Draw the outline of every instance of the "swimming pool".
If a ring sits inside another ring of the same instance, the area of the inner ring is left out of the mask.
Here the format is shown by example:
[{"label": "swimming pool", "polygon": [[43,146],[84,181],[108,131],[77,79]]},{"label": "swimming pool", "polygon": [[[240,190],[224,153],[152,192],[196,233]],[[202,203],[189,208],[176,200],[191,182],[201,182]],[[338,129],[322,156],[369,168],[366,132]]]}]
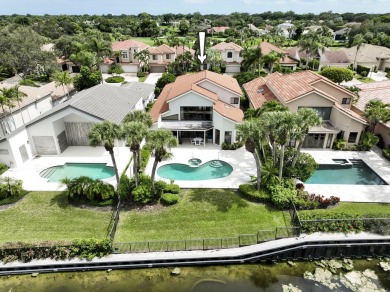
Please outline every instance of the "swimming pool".
[{"label": "swimming pool", "polygon": [[350,159],[346,162],[339,160],[335,161],[335,164],[321,164],[314,173],[305,183],[310,184],[340,184],[363,185],[387,185],[387,183],[367,165],[364,161],[356,159]]},{"label": "swimming pool", "polygon": [[207,180],[221,178],[225,177],[231,174],[234,168],[228,163],[221,160],[211,160],[197,167],[191,166],[186,164],[176,163],[167,164],[162,166],[158,168],[157,172],[158,176],[166,179],[181,180],[188,180],[192,181],[197,180]]},{"label": "swimming pool", "polygon": [[87,176],[93,179],[103,179],[111,177],[115,175],[115,171],[113,167],[109,167],[104,163],[65,163],[64,165],[51,167],[44,170],[40,173],[40,176],[48,179],[49,182],[60,182],[61,179],[67,178],[71,179],[82,176]]}]

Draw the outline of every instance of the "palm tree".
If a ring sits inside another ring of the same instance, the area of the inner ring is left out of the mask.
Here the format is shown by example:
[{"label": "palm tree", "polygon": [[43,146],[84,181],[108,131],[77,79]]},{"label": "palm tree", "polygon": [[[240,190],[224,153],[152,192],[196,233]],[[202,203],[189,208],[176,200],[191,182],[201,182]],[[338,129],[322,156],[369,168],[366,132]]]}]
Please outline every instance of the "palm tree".
[{"label": "palm tree", "polygon": [[89,140],[89,144],[94,147],[103,145],[106,151],[108,151],[111,157],[115,172],[117,184],[117,188],[119,185],[119,176],[116,162],[115,158],[114,153],[115,140],[121,138],[121,134],[120,127],[114,123],[107,121],[102,122],[94,124],[88,135]]},{"label": "palm tree", "polygon": [[64,95],[67,95],[70,99],[69,90],[67,91],[65,90],[65,86],[72,84],[73,80],[69,73],[70,72],[65,71],[63,72],[57,72],[53,75],[53,79],[55,82],[55,87],[62,86],[64,93]]},{"label": "palm tree", "polygon": [[272,52],[264,56],[264,63],[268,63],[270,68],[270,73],[272,73],[275,62],[278,62],[282,56],[278,53],[274,51],[272,51]]},{"label": "palm tree", "polygon": [[112,49],[110,45],[107,42],[98,40],[97,38],[92,38],[90,43],[89,44],[89,49],[93,52],[95,52],[97,56],[101,59],[102,59],[106,56],[110,56],[112,53]]},{"label": "palm tree", "polygon": [[278,112],[288,111],[288,108],[284,106],[279,102],[274,100],[270,101],[266,101],[262,106],[263,107],[255,108],[257,109],[251,108],[247,109],[245,113],[245,119],[260,117],[263,113],[268,112],[273,112],[280,111]]},{"label": "palm tree", "polygon": [[368,130],[372,133],[374,132],[376,126],[380,121],[385,123],[389,121],[390,121],[390,104],[384,104],[382,101],[378,100],[371,100],[370,102],[366,104],[365,109],[363,115],[367,118],[369,122],[369,126]]},{"label": "palm tree", "polygon": [[130,150],[133,154],[133,170],[135,181],[136,186],[138,186],[138,176],[139,162],[140,146],[143,140],[146,136],[148,132],[148,128],[145,124],[141,122],[137,122],[133,121],[134,122],[127,122],[122,125],[122,134],[124,139],[125,137],[127,144],[130,148]]},{"label": "palm tree", "polygon": [[5,118],[5,123],[1,122],[3,133],[6,134],[6,133],[11,131],[11,128],[8,121],[7,117],[7,113],[4,107],[5,106],[6,106],[8,102],[8,98],[3,94],[3,90],[5,89],[0,89],[0,105],[2,108],[3,114],[4,120]]},{"label": "palm tree", "polygon": [[253,72],[255,73],[256,68],[258,65],[259,75],[260,77],[260,75],[263,64],[263,56],[260,47],[257,47],[257,48],[244,50],[243,54],[243,58],[242,65],[248,72],[249,68],[253,68]]},{"label": "palm tree", "polygon": [[148,63],[149,58],[149,54],[148,50],[145,49],[138,52],[134,53],[134,58],[138,58],[141,68],[141,69],[144,73],[144,69]]},{"label": "palm tree", "polygon": [[207,63],[210,64],[210,70],[214,72],[215,68],[220,68],[223,62],[222,56],[220,51],[210,48],[206,50],[207,59]]},{"label": "palm tree", "polygon": [[167,148],[169,148],[177,146],[177,139],[173,135],[171,131],[165,130],[155,130],[157,131],[152,131],[147,135],[146,140],[146,144],[151,151],[154,155],[155,159],[153,165],[151,177],[152,187],[152,193],[155,194],[155,187],[154,183],[155,179],[155,175],[158,163],[165,159],[172,157],[172,155]]},{"label": "palm tree", "polygon": [[151,127],[153,123],[151,117],[147,112],[140,110],[136,110],[129,112],[124,118],[122,122],[124,123],[133,122],[140,122],[146,124],[147,127]]},{"label": "palm tree", "polygon": [[[2,98],[2,106],[4,105],[8,107],[10,113],[12,118],[13,128],[9,125],[8,121],[7,120],[7,124],[9,128],[9,131],[11,131],[16,128],[16,127],[12,111],[12,108],[15,106],[14,101],[14,92],[13,88],[2,88],[0,90]],[[3,112],[5,113],[4,109],[3,107]]]},{"label": "palm tree", "polygon": [[24,120],[23,115],[20,108],[20,102],[24,99],[22,98],[28,95],[18,89],[21,87],[18,85],[17,85],[11,88],[12,92],[12,99],[18,103],[19,112],[20,112],[23,124],[24,125],[25,125],[25,121]]},{"label": "palm tree", "polygon": [[354,70],[356,70],[357,64],[356,65],[356,60],[359,49],[363,46],[364,46],[365,40],[363,35],[361,34],[356,34],[353,39],[353,41],[352,45],[355,46],[356,46],[356,52],[355,54],[353,66]]},{"label": "palm tree", "polygon": [[257,174],[256,185],[257,190],[259,190],[261,186],[261,174],[262,164],[257,150],[256,144],[263,139],[263,133],[259,124],[259,120],[255,119],[250,119],[252,120],[247,120],[240,124],[236,126],[237,132],[237,136],[241,139],[245,141],[245,149],[253,155],[256,165]]},{"label": "palm tree", "polygon": [[316,33],[311,31],[301,36],[301,38],[299,39],[297,44],[301,51],[304,51],[306,55],[306,68],[308,65],[308,63],[313,51],[313,45],[318,37]]},{"label": "palm tree", "polygon": [[298,126],[297,131],[293,134],[292,138],[297,140],[296,141],[298,142],[297,151],[294,156],[292,163],[292,167],[295,167],[297,161],[301,151],[302,146],[307,134],[308,134],[311,127],[321,125],[322,121],[322,119],[320,115],[314,110],[309,108],[300,108],[297,113],[297,122]]}]

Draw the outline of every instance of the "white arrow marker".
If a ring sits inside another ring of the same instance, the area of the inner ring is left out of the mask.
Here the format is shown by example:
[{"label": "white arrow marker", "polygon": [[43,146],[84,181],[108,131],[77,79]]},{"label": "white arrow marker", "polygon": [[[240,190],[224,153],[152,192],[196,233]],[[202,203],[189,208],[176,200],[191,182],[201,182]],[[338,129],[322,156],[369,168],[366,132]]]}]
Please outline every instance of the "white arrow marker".
[{"label": "white arrow marker", "polygon": [[200,51],[200,55],[198,55],[199,62],[200,61],[203,65],[204,60],[208,57],[205,55],[204,56],[205,39],[205,32],[199,32],[199,39]]}]

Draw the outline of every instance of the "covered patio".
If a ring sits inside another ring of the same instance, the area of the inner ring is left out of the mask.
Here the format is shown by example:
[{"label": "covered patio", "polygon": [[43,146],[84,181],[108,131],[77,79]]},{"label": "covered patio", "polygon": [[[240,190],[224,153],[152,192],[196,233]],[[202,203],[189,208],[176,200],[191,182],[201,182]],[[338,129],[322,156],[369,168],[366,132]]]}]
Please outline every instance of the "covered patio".
[{"label": "covered patio", "polygon": [[309,133],[306,137],[303,144],[303,148],[313,148],[326,149],[324,148],[330,149],[336,136],[340,131],[331,124],[328,122],[324,122],[319,126],[311,127]]}]

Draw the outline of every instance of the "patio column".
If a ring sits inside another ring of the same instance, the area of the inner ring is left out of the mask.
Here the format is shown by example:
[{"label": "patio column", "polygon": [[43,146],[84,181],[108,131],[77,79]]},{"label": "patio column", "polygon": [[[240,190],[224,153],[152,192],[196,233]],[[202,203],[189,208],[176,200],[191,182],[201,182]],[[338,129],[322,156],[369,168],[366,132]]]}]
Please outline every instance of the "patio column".
[{"label": "patio column", "polygon": [[204,131],[204,141],[203,139],[204,143],[203,142],[204,146],[205,148],[206,140],[206,131]]},{"label": "patio column", "polygon": [[178,135],[179,131],[177,129],[176,134],[177,132],[176,138],[177,136],[177,142],[179,146],[179,140]]}]

